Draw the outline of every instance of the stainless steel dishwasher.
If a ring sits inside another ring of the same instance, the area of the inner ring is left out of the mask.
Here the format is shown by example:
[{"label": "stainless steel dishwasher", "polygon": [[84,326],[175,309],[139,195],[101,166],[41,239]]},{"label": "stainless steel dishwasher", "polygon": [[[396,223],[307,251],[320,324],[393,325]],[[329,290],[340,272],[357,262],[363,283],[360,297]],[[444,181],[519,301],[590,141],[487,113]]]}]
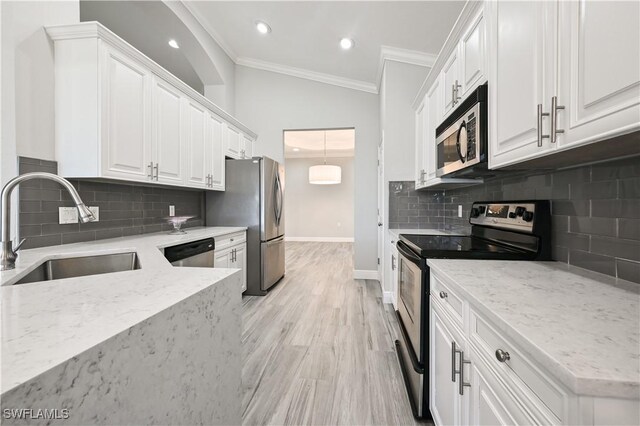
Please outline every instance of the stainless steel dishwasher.
[{"label": "stainless steel dishwasher", "polygon": [[182,267],[214,267],[215,251],[215,241],[212,237],[205,239],[177,245],[164,248],[164,254],[167,259],[173,266]]}]

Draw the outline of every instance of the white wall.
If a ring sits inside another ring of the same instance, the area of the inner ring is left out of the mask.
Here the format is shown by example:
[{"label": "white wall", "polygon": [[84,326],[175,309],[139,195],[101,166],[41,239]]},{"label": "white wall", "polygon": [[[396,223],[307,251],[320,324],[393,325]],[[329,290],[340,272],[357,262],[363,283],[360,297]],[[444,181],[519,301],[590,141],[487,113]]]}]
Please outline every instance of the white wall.
[{"label": "white wall", "polygon": [[387,61],[384,68],[380,96],[381,131],[384,132],[384,183],[383,230],[385,243],[383,249],[383,281],[382,285],[386,302],[394,298],[395,283],[391,282],[391,272],[389,266],[389,260],[391,255],[388,234],[388,215],[389,181],[414,180],[415,158],[415,113],[412,107],[413,100],[429,72],[429,68],[403,63]]},{"label": "white wall", "polygon": [[308,176],[309,167],[323,163],[323,158],[286,158],[285,163],[285,183],[286,187],[285,206],[285,234],[287,238],[318,240],[353,240],[354,234],[354,178],[353,157],[345,158],[331,158],[327,160],[327,164],[342,166],[342,183],[335,185],[314,185],[309,183]]},{"label": "white wall", "polygon": [[379,104],[377,95],[242,66],[236,66],[236,117],[259,135],[255,148],[256,155],[265,155],[280,161],[284,161],[283,130],[351,127],[355,127],[354,184],[355,188],[354,205],[354,265],[356,270],[377,270],[377,227],[376,223],[377,195],[376,187],[377,151],[379,136]]},{"label": "white wall", "polygon": [[[1,1],[2,11],[2,116],[3,126],[2,141],[3,167],[5,160],[5,151],[15,163],[15,154],[50,160],[55,160],[54,143],[54,65],[53,46],[42,26],[49,25],[75,23],[79,22],[79,1],[53,1],[13,2]],[[15,144],[15,153],[11,156],[12,144]]]}]

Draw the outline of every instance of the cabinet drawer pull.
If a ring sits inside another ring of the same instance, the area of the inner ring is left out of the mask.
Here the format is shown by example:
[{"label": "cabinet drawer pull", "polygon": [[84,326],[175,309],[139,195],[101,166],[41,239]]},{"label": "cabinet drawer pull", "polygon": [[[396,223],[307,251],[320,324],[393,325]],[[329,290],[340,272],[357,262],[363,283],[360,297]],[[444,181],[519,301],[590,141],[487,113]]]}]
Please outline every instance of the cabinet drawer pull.
[{"label": "cabinet drawer pull", "polygon": [[154,177],[157,182],[159,180],[158,173],[159,173],[158,170],[159,166],[158,163],[155,163],[154,167],[153,167],[155,172],[155,176]]},{"label": "cabinet drawer pull", "polygon": [[459,393],[460,395],[464,395],[464,387],[471,387],[470,383],[464,381],[464,365],[467,364],[471,364],[471,360],[465,360],[464,357],[464,351],[460,351],[460,366],[459,373],[460,377],[459,388]]},{"label": "cabinet drawer pull", "polygon": [[148,166],[149,171],[148,175],[147,175],[150,180],[153,180],[153,162],[150,162]]},{"label": "cabinet drawer pull", "polygon": [[460,373],[460,370],[456,369],[456,354],[459,353],[463,353],[457,349],[457,346],[455,342],[452,342],[451,358],[451,374],[452,382],[454,382],[455,384],[456,379],[455,375]]},{"label": "cabinet drawer pull", "polygon": [[503,362],[503,363],[509,360],[510,360],[510,356],[509,352],[505,351],[504,351],[501,349],[497,349],[495,353],[496,357],[499,362]]},{"label": "cabinet drawer pull", "polygon": [[444,291],[440,291],[439,295],[440,297],[440,298],[444,299],[448,297],[448,293],[447,293]]}]

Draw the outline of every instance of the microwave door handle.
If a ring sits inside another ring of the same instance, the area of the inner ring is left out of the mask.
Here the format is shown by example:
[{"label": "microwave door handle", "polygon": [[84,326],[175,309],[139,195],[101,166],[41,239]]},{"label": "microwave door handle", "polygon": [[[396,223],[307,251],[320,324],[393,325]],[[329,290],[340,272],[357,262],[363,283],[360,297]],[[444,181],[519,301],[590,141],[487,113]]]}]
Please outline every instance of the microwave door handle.
[{"label": "microwave door handle", "polygon": [[466,152],[464,156],[463,156],[461,151],[460,142],[460,138],[462,130],[463,129],[467,130],[466,129],[466,124],[463,120],[457,132],[456,141],[456,147],[458,155],[462,163],[465,163],[466,159]]},{"label": "microwave door handle", "polygon": [[411,251],[407,244],[402,241],[398,241],[396,245],[396,249],[397,248],[399,253],[406,258],[417,265],[419,265],[421,260],[421,258]]}]

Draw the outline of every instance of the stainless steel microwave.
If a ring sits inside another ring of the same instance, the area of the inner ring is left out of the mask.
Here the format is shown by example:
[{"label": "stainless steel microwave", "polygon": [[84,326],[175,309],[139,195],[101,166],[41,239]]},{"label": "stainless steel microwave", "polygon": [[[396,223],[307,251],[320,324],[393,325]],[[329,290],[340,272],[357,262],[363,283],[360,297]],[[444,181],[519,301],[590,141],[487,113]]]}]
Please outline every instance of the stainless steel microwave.
[{"label": "stainless steel microwave", "polygon": [[436,130],[437,158],[437,177],[477,177],[487,175],[487,83],[480,86],[463,101],[460,105]]}]

